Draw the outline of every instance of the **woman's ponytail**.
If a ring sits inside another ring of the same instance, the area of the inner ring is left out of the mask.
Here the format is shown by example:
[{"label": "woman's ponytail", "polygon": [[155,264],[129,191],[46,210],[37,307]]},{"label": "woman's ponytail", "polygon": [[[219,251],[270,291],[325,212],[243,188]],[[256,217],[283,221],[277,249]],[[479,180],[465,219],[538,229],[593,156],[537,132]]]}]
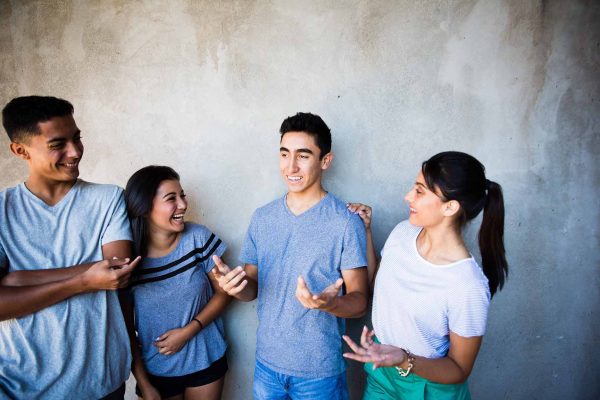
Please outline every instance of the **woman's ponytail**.
[{"label": "woman's ponytail", "polygon": [[459,202],[461,206],[457,220],[457,225],[460,230],[469,221],[473,219],[483,210],[483,218],[479,234],[479,245],[482,258],[482,269],[488,280],[491,296],[503,287],[508,273],[508,268],[503,240],[504,230],[504,205],[501,185],[485,178],[485,167],[479,161],[469,154],[453,151],[436,154],[422,164],[422,170],[427,186],[431,189],[437,188],[442,193],[444,201],[455,200]]},{"label": "woman's ponytail", "polygon": [[504,204],[502,190],[501,186],[495,182],[486,180],[487,193],[484,204],[482,221],[478,237],[483,271],[488,279],[490,291],[492,296],[503,287],[505,280],[508,275],[508,265],[506,260],[503,236],[504,236]]}]

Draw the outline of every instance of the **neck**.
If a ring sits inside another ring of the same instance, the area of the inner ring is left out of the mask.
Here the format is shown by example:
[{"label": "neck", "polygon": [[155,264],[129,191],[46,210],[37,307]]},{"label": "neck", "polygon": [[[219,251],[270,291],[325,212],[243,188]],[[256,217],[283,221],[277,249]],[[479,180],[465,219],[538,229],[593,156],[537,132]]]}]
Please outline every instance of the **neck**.
[{"label": "neck", "polygon": [[163,256],[169,254],[174,248],[179,238],[180,232],[172,232],[156,231],[151,229],[149,239],[147,250],[148,252],[148,256],[154,258]]},{"label": "neck", "polygon": [[420,254],[427,260],[435,264],[446,264],[470,257],[460,233],[454,227],[443,225],[438,225],[433,227],[425,227],[420,233],[417,239],[417,248]]},{"label": "neck", "polygon": [[309,209],[322,200],[326,196],[327,192],[320,185],[313,190],[309,191],[305,191],[298,193],[292,192],[288,192],[286,198],[286,202],[289,209],[296,215],[298,215]]},{"label": "neck", "polygon": [[73,187],[77,181],[77,179],[70,181],[48,181],[35,176],[30,175],[24,183],[28,190],[47,204],[52,206],[60,202],[69,191]]}]

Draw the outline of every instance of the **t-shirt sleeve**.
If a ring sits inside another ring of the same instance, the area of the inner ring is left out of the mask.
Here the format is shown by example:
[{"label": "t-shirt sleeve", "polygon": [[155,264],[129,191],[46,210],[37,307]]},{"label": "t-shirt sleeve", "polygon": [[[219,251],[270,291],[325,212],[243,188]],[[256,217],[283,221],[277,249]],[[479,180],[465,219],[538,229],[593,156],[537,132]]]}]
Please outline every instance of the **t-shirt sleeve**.
[{"label": "t-shirt sleeve", "polygon": [[449,296],[448,313],[448,325],[450,330],[460,336],[467,337],[483,336],[485,334],[490,297],[489,290],[483,282],[479,282],[456,291]]},{"label": "t-shirt sleeve", "polygon": [[195,234],[196,246],[204,250],[201,252],[202,262],[202,266],[205,272],[208,273],[214,268],[214,262],[212,258],[213,255],[222,256],[227,249],[227,245],[214,233],[204,226],[198,225]]},{"label": "t-shirt sleeve", "polygon": [[132,237],[130,225],[127,215],[124,198],[123,190],[119,188],[115,205],[111,216],[108,222],[107,228],[105,230],[101,240],[102,245],[112,242],[122,240],[127,240],[131,241]]},{"label": "t-shirt sleeve", "polygon": [[352,214],[349,219],[344,234],[340,268],[341,270],[363,267],[367,265],[366,252],[366,233],[364,225],[362,221],[358,215]]},{"label": "t-shirt sleeve", "polygon": [[245,237],[240,254],[240,258],[241,262],[245,264],[249,264],[258,265],[258,256],[256,242],[257,239],[256,236],[257,218],[256,211],[253,215]]}]

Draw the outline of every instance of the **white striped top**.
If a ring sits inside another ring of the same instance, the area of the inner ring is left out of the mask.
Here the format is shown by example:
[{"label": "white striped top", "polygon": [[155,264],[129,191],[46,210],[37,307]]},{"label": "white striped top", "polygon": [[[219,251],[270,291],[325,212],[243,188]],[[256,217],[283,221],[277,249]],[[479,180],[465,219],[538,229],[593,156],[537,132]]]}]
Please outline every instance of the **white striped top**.
[{"label": "white striped top", "polygon": [[473,257],[444,265],[431,264],[417,252],[416,239],[422,228],[411,225],[408,221],[403,221],[395,227],[386,242],[381,254],[382,258],[376,279],[374,293],[372,319],[376,336],[383,343],[408,349],[413,354],[429,358],[440,358],[446,356],[449,348],[449,331],[463,337],[484,336],[490,295],[487,279]]}]

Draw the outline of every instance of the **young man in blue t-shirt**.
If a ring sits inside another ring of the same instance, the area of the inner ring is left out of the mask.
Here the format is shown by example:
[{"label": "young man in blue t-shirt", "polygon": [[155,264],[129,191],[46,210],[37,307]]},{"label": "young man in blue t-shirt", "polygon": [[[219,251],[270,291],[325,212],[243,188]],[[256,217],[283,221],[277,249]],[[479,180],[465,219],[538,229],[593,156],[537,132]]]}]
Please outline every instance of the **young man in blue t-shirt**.
[{"label": "young man in blue t-shirt", "polygon": [[81,133],[73,118],[73,107],[68,101],[51,97],[29,96],[12,99],[3,110],[3,124],[11,141],[10,148],[13,154],[27,163],[29,175],[25,182],[0,192],[0,398],[55,399],[122,399],[131,364],[129,341],[115,289],[125,286],[139,258],[129,263],[131,253],[131,234],[124,204],[123,191],[116,186],[92,184],[79,179],[79,165],[83,152]]},{"label": "young man in blue t-shirt", "polygon": [[280,130],[280,170],[289,190],[286,195],[256,210],[252,218],[241,253],[241,259],[246,265],[232,270],[215,256],[217,269],[213,270],[223,290],[241,300],[248,301],[258,298],[258,321],[256,359],[253,390],[255,399],[348,399],[341,339],[345,329],[344,318],[361,317],[367,309],[368,295],[365,229],[361,219],[347,209],[346,204],[325,190],[321,184],[322,173],[330,167],[333,159],[330,130],[319,116],[308,113],[299,113],[284,120]]}]

